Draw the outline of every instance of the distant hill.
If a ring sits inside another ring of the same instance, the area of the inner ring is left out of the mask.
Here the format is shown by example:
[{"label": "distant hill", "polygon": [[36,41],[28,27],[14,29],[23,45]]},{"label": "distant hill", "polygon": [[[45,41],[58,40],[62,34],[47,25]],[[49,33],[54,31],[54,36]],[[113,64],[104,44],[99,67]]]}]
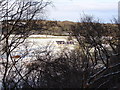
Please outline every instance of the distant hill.
[{"label": "distant hill", "polygon": [[[51,21],[41,20],[41,21],[39,20],[37,21],[33,21],[35,22],[33,27],[31,31],[33,35],[34,34],[41,34],[56,35],[68,35],[72,34],[72,30],[76,29],[76,28],[80,30],[84,33],[82,34],[86,33],[86,31],[85,33],[83,29],[83,32],[82,29],[82,28],[79,27],[86,27],[82,24],[84,23],[73,22],[69,21]],[[115,31],[116,29],[117,31],[117,25],[108,23],[109,24],[99,23],[96,23],[94,24],[96,28],[97,27],[96,29],[99,29],[99,26],[101,29],[101,26],[104,31],[101,31],[105,34],[103,35],[108,35],[108,30],[109,31],[109,35],[111,35],[112,32],[112,35]],[[105,33],[106,31],[107,33]]]},{"label": "distant hill", "polygon": [[[31,23],[32,27],[30,31],[30,34],[35,35],[39,34],[54,35],[69,35],[73,33],[71,32],[75,29],[77,29],[81,31],[82,32],[81,35],[84,35],[86,33],[84,29],[85,28],[87,29],[88,26],[86,25],[90,24],[88,22],[84,23],[73,22],[69,21],[57,21],[41,20],[32,20]],[[98,31],[102,26],[102,29],[105,30],[101,32],[104,32],[104,35],[106,35],[109,33],[107,31],[111,32],[108,34],[110,35],[112,35],[110,34],[115,32],[116,29],[117,31],[117,25],[113,24],[108,23],[110,24],[97,23],[93,23],[93,24]],[[23,26],[21,25],[24,25],[26,21],[25,20],[21,20],[21,22],[20,20],[17,26],[16,27],[18,28]],[[19,30],[21,29],[17,30],[13,33],[18,33],[19,35]],[[9,21],[10,26],[14,21]],[[105,32],[106,32],[108,33],[106,34]],[[90,28],[89,26],[89,28],[88,31]]]},{"label": "distant hill", "polygon": [[32,34],[42,34],[57,35],[69,35],[71,32],[71,26],[76,24],[78,23],[67,21],[48,21],[42,20],[44,21],[37,21],[35,22],[33,27],[32,30]]}]

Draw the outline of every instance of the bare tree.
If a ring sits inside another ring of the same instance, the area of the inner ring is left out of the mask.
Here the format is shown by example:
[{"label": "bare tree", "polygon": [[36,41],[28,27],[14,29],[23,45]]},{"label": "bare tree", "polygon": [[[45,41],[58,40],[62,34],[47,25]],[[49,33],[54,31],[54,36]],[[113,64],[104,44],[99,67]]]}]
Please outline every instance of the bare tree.
[{"label": "bare tree", "polygon": [[[80,46],[80,48],[81,52],[84,57],[82,60],[83,60],[83,64],[86,72],[88,71],[87,77],[83,77],[83,87],[95,88],[99,88],[103,87],[108,88],[119,88],[119,80],[116,79],[120,77],[120,70],[119,72],[120,67],[119,63],[119,53],[118,48],[120,47],[118,41],[119,43],[119,25],[115,24],[111,24],[110,26],[105,26],[105,24],[99,22],[99,20],[94,20],[93,17],[85,16],[85,18],[82,18],[82,20],[80,24],[79,22],[76,26],[72,26],[73,33],[75,36]],[[111,34],[109,33],[112,32]],[[89,71],[87,70],[90,69]],[[87,73],[82,73],[85,74]]]},{"label": "bare tree", "polygon": [[[0,42],[0,48],[1,46],[0,53],[2,58],[0,58],[0,62],[2,63],[3,71],[3,77],[2,81],[4,89],[10,88],[10,87],[12,83],[13,82],[17,84],[20,80],[24,80],[25,82],[24,78],[23,73],[20,72],[23,71],[21,67],[25,67],[24,66],[20,66],[18,69],[19,61],[23,60],[23,57],[27,55],[28,54],[27,49],[23,54],[23,55],[14,57],[16,49],[16,48],[20,47],[20,46],[26,39],[30,34],[30,32],[32,28],[34,21],[33,23],[33,18],[34,20],[37,15],[37,17],[42,15],[43,14],[46,7],[52,3],[49,1],[40,0],[36,2],[29,0],[11,0],[13,1],[7,0],[1,0],[0,3],[0,17],[1,25]],[[16,80],[12,80],[14,77]],[[31,87],[28,83],[27,84]],[[13,72],[15,73],[12,73]],[[16,78],[17,76],[17,79]]]},{"label": "bare tree", "polygon": [[[120,73],[119,68],[120,70],[119,57],[115,55],[120,52],[117,51],[119,42],[118,44],[119,39],[117,37],[119,29],[117,25],[113,24],[106,26],[98,21],[94,20],[90,17],[86,17],[82,19],[82,22],[74,26],[71,26],[71,30],[73,30],[73,34],[76,38],[79,44],[79,48],[71,53],[67,52],[62,53],[60,57],[56,58],[52,58],[49,52],[44,55],[46,56],[41,57],[40,54],[36,53],[36,57],[35,62],[27,64],[27,71],[25,72],[30,72],[27,76],[26,81],[29,82],[31,81],[30,85],[34,87],[37,87],[42,88],[40,87],[49,88],[96,88],[94,89],[103,88],[110,88],[108,89],[115,88],[119,88],[119,81]],[[114,35],[108,33],[112,32],[110,31],[114,31]]]},{"label": "bare tree", "polygon": [[[92,20],[94,19],[90,17],[86,17],[82,19],[82,22],[74,26],[71,26],[71,30],[73,30],[73,34],[76,38],[79,44],[79,48],[71,53],[67,52],[63,52],[60,57],[52,59],[50,52],[46,52],[45,56],[40,56],[41,51],[36,53],[35,54],[36,57],[34,62],[26,64],[26,72],[30,74],[25,75],[25,80],[26,82],[30,82],[29,85],[27,83],[22,84],[23,87],[29,87],[30,84],[30,86],[40,88],[89,88],[96,89],[96,90],[100,88],[107,88],[111,90],[114,88],[119,88],[120,72],[120,68],[119,57],[115,55],[119,53],[117,49],[119,45],[118,41],[119,41],[118,37],[117,37],[119,29],[117,25],[113,24],[106,26],[98,21]],[[115,35],[110,35],[111,30],[113,30],[114,34]],[[115,60],[116,57],[117,63]]]}]

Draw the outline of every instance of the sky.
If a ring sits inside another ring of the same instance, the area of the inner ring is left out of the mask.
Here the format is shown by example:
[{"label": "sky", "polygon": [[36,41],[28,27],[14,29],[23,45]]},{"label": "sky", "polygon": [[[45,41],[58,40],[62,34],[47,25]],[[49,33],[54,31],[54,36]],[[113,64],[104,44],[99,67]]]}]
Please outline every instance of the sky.
[{"label": "sky", "polygon": [[47,15],[50,20],[64,21],[68,20],[66,21],[72,21],[77,22],[79,21],[81,17],[83,17],[84,14],[89,15],[91,15],[97,19],[98,19],[102,20],[100,21],[106,23],[110,23],[113,18],[117,18],[118,14],[118,1],[120,0],[52,0],[54,7],[50,7],[48,10],[48,15]]}]

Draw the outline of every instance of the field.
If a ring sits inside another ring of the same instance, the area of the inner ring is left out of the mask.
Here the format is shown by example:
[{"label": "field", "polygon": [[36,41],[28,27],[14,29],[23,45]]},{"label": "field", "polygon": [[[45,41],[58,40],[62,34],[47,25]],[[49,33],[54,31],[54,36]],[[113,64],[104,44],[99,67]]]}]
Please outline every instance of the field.
[{"label": "field", "polygon": [[[28,53],[27,57],[26,55],[27,59],[29,57],[35,57],[34,53],[35,54],[42,54],[42,56],[44,52],[50,52],[52,55],[57,56],[55,55],[59,56],[63,51],[66,52],[73,50],[76,48],[77,48],[78,45],[76,44],[78,44],[75,38],[73,36],[69,41],[69,36],[60,36],[44,35],[32,35],[28,37],[25,41],[25,42],[20,45],[13,51],[13,55],[12,55],[13,57],[17,56],[21,56],[25,54],[26,53]],[[11,35],[11,39],[13,36],[14,35]],[[10,39],[9,41],[11,41]]]}]

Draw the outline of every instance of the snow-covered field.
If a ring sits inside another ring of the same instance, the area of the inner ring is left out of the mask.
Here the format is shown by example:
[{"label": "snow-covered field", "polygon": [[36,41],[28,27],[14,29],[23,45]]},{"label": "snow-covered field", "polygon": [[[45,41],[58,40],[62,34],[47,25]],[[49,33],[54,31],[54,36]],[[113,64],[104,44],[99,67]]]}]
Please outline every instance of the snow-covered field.
[{"label": "snow-covered field", "polygon": [[[77,43],[75,39],[69,40],[68,41],[68,36],[60,36],[44,35],[32,35],[30,36],[29,37],[29,38],[25,40],[25,42],[17,47],[13,52],[13,56],[18,56],[16,55],[20,56],[24,55],[27,51],[28,54],[24,57],[25,61],[26,61],[30,58],[32,57],[33,59],[35,55],[34,55],[35,53],[38,54],[36,53],[40,54],[38,53],[44,54],[40,52],[50,52],[48,51],[52,52],[53,56],[55,54],[57,55],[61,53],[59,52],[62,52],[66,50],[67,51],[75,49]],[[1,84],[2,80],[2,75],[0,72],[0,88],[2,84],[2,82]],[[14,35],[9,36],[12,38]],[[8,41],[11,42],[11,40]],[[70,43],[71,42],[73,43]]]},{"label": "snow-covered field", "polygon": [[[25,40],[25,42],[17,47],[13,52],[13,56],[18,56],[16,55],[20,56],[24,55],[26,52],[29,54],[24,57],[25,59],[26,60],[27,60],[32,57],[33,59],[35,55],[36,52],[36,54],[40,54],[44,55],[44,52],[50,52],[48,51],[52,52],[53,55],[56,55],[54,54],[58,55],[64,51],[64,52],[74,50],[78,45],[76,44],[78,44],[76,39],[73,36],[71,40],[67,38],[69,38],[69,36],[60,36],[44,35],[33,35],[29,36],[29,38]],[[1,86],[2,76],[0,72],[0,88]],[[105,45],[102,46],[109,47],[109,45],[107,45],[105,44]],[[94,48],[92,48],[91,51],[92,53],[94,50]],[[11,35],[11,39],[13,36],[15,35]]]},{"label": "snow-covered field", "polygon": [[[25,56],[25,59],[32,58],[30,57],[35,57],[34,53],[35,54],[38,54],[36,53],[43,55],[44,55],[44,52],[51,52],[51,54],[57,56],[55,55],[59,56],[62,52],[66,52],[68,51],[68,52],[75,49],[77,45],[77,42],[75,38],[73,36],[72,39],[68,40],[69,36],[60,36],[44,35],[32,35],[28,37],[25,41],[25,42],[18,46],[12,53],[13,55],[11,56],[22,56],[26,53],[27,53],[29,54]],[[12,38],[13,38],[14,35],[9,36]],[[11,40],[8,41],[11,42]]]},{"label": "snow-covered field", "polygon": [[34,51],[50,51],[54,54],[56,54],[62,52],[66,50],[67,52],[67,50],[71,50],[75,49],[75,48],[77,44],[77,43],[76,39],[68,40],[68,36],[58,36],[44,35],[32,35],[27,39],[26,39],[25,43],[20,46],[19,46],[17,50],[20,52],[22,51],[20,50],[27,48],[29,53],[33,52]]}]

